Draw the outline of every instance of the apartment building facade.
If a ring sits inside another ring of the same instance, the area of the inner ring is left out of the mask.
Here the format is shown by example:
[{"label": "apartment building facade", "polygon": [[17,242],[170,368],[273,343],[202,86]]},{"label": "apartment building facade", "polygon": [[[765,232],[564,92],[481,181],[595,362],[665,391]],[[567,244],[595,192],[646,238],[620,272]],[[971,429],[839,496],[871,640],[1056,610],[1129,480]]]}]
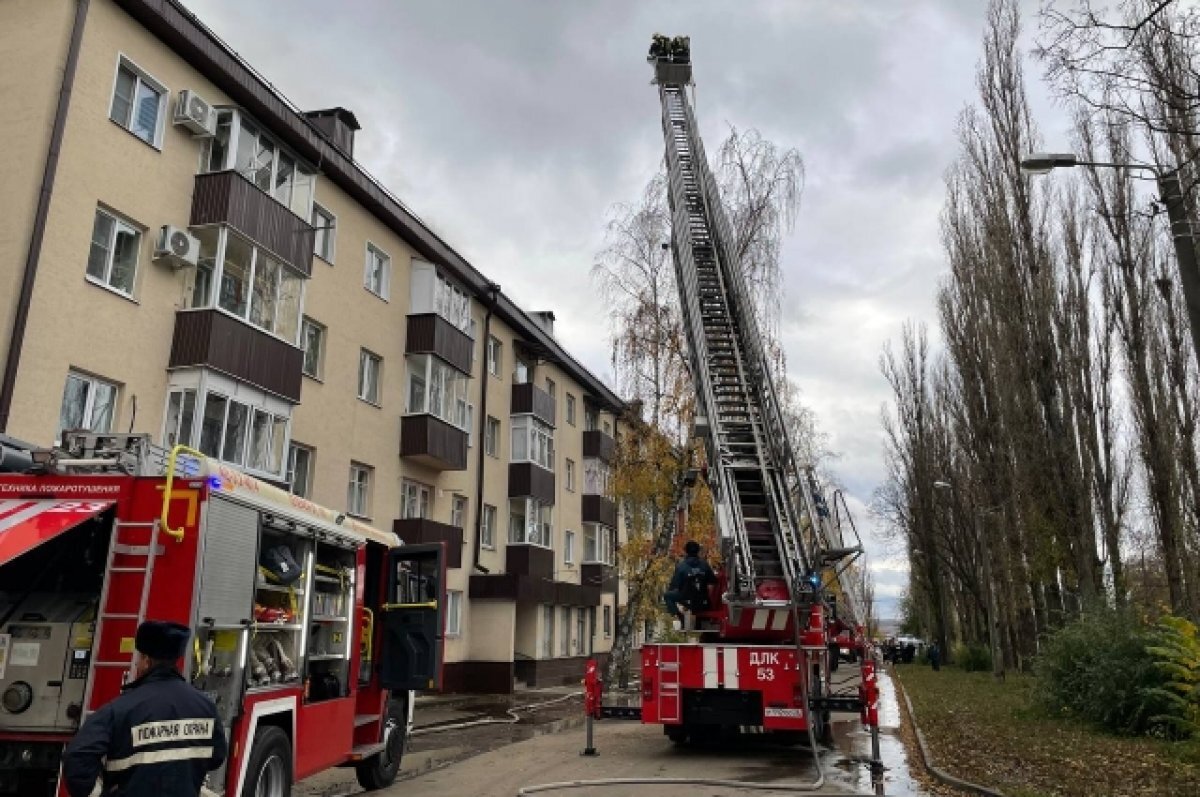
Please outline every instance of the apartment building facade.
[{"label": "apartment building facade", "polygon": [[578,679],[587,655],[608,652],[615,629],[619,587],[614,565],[621,520],[607,486],[623,402],[554,339],[552,313],[527,313],[415,217],[352,159],[358,119],[343,108],[298,112],[175,0],[10,0],[0,5],[0,45],[18,69],[0,73],[0,94],[14,112],[1,120],[0,172],[8,177],[9,212],[0,215],[0,323],[4,378],[0,386],[0,432],[39,445],[51,444],[65,428],[147,432],[164,446],[184,443],[315,501],[395,531],[407,542],[445,541],[449,558],[445,689],[453,691],[509,691],[516,680],[537,686]]}]

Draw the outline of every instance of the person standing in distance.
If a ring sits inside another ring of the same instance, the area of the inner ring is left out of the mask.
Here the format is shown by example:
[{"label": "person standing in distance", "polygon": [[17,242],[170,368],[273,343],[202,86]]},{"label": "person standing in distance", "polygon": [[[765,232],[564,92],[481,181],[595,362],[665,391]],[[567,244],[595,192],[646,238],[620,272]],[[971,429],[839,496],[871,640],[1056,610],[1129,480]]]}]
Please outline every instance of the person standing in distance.
[{"label": "person standing in distance", "polygon": [[136,679],[123,687],[122,694],[89,717],[66,749],[63,761],[63,777],[70,797],[89,797],[102,777],[101,795],[108,797],[198,797],[208,772],[221,766],[227,754],[226,740],[214,702],[184,680],[176,664],[185,653],[191,629],[176,623],[152,620],[142,623],[135,633]]}]

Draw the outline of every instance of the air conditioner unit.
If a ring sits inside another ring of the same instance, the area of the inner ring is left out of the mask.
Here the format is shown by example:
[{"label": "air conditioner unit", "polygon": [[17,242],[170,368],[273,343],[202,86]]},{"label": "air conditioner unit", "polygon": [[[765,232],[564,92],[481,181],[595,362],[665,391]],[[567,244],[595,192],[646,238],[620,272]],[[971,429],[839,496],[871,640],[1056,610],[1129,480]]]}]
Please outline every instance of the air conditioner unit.
[{"label": "air conditioner unit", "polygon": [[215,111],[208,102],[191,90],[181,90],[175,108],[174,123],[185,127],[198,137],[204,137],[213,136],[215,132]]},{"label": "air conditioner unit", "polygon": [[181,267],[196,264],[199,256],[199,240],[184,229],[170,225],[166,225],[161,228],[155,245],[154,258],[167,261],[176,267]]}]

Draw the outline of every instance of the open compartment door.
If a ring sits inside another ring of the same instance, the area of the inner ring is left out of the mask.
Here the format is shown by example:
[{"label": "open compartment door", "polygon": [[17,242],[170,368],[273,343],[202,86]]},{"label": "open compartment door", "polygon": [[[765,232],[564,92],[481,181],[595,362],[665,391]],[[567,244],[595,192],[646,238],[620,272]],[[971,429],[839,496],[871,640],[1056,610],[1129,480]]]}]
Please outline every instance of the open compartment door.
[{"label": "open compartment door", "polygon": [[383,687],[396,690],[435,690],[441,688],[444,638],[445,582],[445,544],[440,543],[407,545],[392,549],[388,553],[387,599],[383,607],[380,659],[380,682]]}]

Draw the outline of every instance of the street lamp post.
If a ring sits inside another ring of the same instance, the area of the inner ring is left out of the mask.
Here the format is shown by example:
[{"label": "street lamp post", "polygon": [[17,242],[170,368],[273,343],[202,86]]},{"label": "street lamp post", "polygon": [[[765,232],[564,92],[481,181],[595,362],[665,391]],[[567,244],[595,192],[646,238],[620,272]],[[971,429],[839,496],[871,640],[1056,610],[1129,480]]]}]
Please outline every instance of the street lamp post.
[{"label": "street lamp post", "polygon": [[[984,550],[986,538],[983,533],[982,520],[984,515],[996,511],[997,507],[984,508],[972,507],[973,529],[977,551],[982,564],[982,575],[983,585],[986,592],[986,620],[988,628],[988,638],[994,678],[1004,681],[1005,669],[999,641],[999,616],[992,576],[990,551]],[[949,490],[956,493],[955,485],[938,479],[933,485],[936,490]]]},{"label": "street lamp post", "polygon": [[1020,167],[1028,173],[1037,174],[1047,173],[1053,169],[1081,166],[1122,169],[1136,169],[1150,172],[1155,176],[1161,198],[1166,208],[1179,272],[1180,283],[1189,317],[1195,357],[1200,358],[1200,266],[1198,262],[1195,237],[1192,223],[1189,218],[1178,170],[1163,171],[1149,164],[1080,161],[1075,154],[1067,153],[1034,153],[1020,160]]}]

